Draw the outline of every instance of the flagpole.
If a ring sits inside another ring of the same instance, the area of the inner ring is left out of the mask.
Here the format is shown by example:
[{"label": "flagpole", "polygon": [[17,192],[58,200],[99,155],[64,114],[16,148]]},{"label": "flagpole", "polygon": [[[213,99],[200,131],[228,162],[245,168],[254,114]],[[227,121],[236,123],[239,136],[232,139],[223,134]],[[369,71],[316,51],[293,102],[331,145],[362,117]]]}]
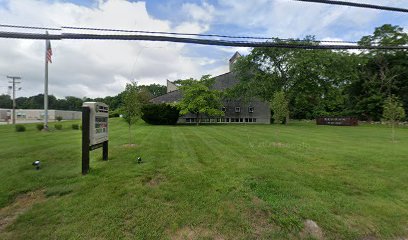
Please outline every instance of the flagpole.
[{"label": "flagpole", "polygon": [[[46,40],[45,43],[45,72],[44,91],[44,130],[47,131],[48,131],[48,59],[47,55],[48,47],[48,41],[50,40]],[[48,31],[45,33],[48,34]]]}]

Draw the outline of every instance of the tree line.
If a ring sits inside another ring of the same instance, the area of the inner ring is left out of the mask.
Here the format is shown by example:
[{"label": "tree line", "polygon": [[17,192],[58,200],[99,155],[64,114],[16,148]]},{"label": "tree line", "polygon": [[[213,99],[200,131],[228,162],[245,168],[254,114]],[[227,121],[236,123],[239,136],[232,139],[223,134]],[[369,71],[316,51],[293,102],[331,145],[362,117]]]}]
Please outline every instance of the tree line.
[{"label": "tree line", "polygon": [[[125,94],[125,91],[124,91],[114,96],[109,96],[102,98],[86,98],[88,97],[81,98],[70,96],[64,97],[66,98],[59,99],[52,95],[50,95],[48,99],[49,103],[49,109],[68,110],[80,111],[82,106],[83,102],[93,101],[100,102],[104,102],[110,106],[111,112],[115,112],[123,106]],[[151,98],[162,95],[166,93],[166,86],[161,85],[157,84],[152,84],[148,85],[143,85],[137,86],[138,96],[142,103],[147,103]],[[20,97],[16,98],[16,105],[18,109],[44,109],[44,94],[38,94],[38,95],[27,97]],[[5,94],[0,96],[0,108],[12,108],[12,100],[10,96]]]},{"label": "tree line", "polygon": [[[266,48],[253,48],[249,55],[240,58],[233,68],[241,82],[228,93],[233,96],[246,98],[257,97],[269,102],[282,96],[273,96],[278,93],[283,94],[288,106],[288,113],[292,119],[312,119],[319,116],[355,116],[361,120],[378,121],[383,117],[384,105],[391,99],[400,103],[407,113],[408,109],[408,57],[407,50],[390,50],[386,51],[372,50],[357,51],[290,49]],[[375,29],[373,34],[362,37],[357,44],[367,46],[376,44],[386,46],[408,44],[408,34],[400,27],[387,24]],[[303,41],[307,44],[320,44],[315,42],[313,37],[306,37]],[[298,44],[298,40],[291,40],[283,42],[289,44]]]},{"label": "tree line", "polygon": [[[361,120],[378,121],[388,114],[383,109],[397,109],[393,106],[398,106],[398,111],[408,112],[408,57],[407,50],[365,50],[359,51],[264,48],[252,48],[249,55],[240,58],[234,66],[234,71],[239,82],[234,88],[222,93],[209,89],[214,80],[206,74],[198,81],[193,79],[181,80],[176,81],[183,93],[183,98],[177,106],[182,114],[189,112],[197,114],[202,113],[209,115],[220,114],[220,102],[222,98],[236,98],[244,100],[255,97],[271,103],[273,114],[280,121],[286,121],[290,118],[295,119],[312,119],[319,116],[352,116],[357,117]],[[375,45],[390,46],[397,46],[408,45],[408,35],[401,27],[387,24],[377,28],[371,35],[363,36],[357,44],[365,46]],[[86,98],[67,97],[60,99],[50,96],[49,103],[50,109],[73,110],[80,110],[83,101],[100,101],[109,105],[112,113],[117,114],[125,106],[125,91],[117,95],[94,99]],[[166,94],[166,87],[158,84],[135,86],[133,91],[137,93],[138,101],[142,105],[147,104],[150,98]],[[16,99],[18,108],[30,108],[39,109],[43,108],[43,95],[39,94],[28,98],[22,97]],[[0,95],[0,108],[11,108],[11,98],[7,95]],[[309,36],[301,41],[306,44],[319,44],[313,37]],[[298,44],[300,40],[284,40],[274,39],[286,44]],[[400,114],[401,118],[405,118],[405,114]]]}]

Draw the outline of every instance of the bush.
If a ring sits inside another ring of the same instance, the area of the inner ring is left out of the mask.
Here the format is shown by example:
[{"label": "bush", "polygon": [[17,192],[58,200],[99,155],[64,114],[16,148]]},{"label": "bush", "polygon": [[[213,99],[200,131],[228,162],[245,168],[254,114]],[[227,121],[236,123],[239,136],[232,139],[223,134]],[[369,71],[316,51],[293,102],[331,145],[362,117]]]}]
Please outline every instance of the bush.
[{"label": "bush", "polygon": [[115,118],[120,116],[120,110],[119,109],[115,109],[117,110],[109,111],[109,118]]},{"label": "bush", "polygon": [[44,125],[42,124],[38,124],[37,123],[36,128],[40,131],[44,129]]},{"label": "bush", "polygon": [[79,124],[72,124],[72,129],[77,130],[79,130]]},{"label": "bush", "polygon": [[55,129],[58,130],[62,130],[62,124],[55,124]]},{"label": "bush", "polygon": [[17,132],[22,132],[26,131],[26,129],[24,125],[16,125],[15,128]]},{"label": "bush", "polygon": [[62,116],[58,116],[57,115],[56,120],[60,122],[62,119],[63,121],[63,117]]},{"label": "bush", "polygon": [[166,104],[162,103],[164,104],[154,104],[144,105],[141,110],[142,110],[142,119],[147,123],[157,125],[172,125],[176,124],[180,114],[180,112],[176,107]]}]

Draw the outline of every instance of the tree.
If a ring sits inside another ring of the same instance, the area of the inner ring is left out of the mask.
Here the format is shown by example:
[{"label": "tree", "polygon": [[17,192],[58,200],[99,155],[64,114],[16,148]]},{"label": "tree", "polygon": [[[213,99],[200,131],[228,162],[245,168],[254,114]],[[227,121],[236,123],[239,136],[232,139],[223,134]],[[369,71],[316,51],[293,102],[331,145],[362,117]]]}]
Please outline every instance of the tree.
[{"label": "tree", "polygon": [[275,93],[271,102],[270,105],[273,112],[273,118],[275,123],[281,123],[284,121],[286,125],[287,124],[289,119],[289,108],[288,103],[286,99],[284,91],[280,91]]},{"label": "tree", "polygon": [[132,83],[126,85],[126,87],[124,93],[124,99],[122,108],[123,116],[124,119],[128,125],[129,135],[129,145],[131,145],[131,126],[140,118],[141,112],[141,106],[140,99],[138,95],[138,88],[136,83],[132,81]]},{"label": "tree", "polygon": [[[344,94],[344,89],[352,81],[358,77],[356,66],[358,62],[358,58],[348,52],[324,50],[288,49],[266,48],[254,48],[248,56],[240,58],[234,67],[234,70],[240,81],[240,82],[233,91],[238,96],[258,97],[266,101],[269,101],[273,98],[273,94],[280,91],[284,91],[292,117],[297,118],[311,118],[315,117],[316,113],[323,111],[328,112],[342,112],[345,108],[347,98]],[[308,37],[302,40],[302,44],[317,45],[313,37]],[[283,44],[298,44],[297,40],[275,40]]]},{"label": "tree", "polygon": [[405,117],[405,112],[403,107],[400,101],[393,95],[392,95],[386,99],[384,104],[383,111],[383,118],[391,123],[392,127],[392,140],[394,143],[395,139],[395,126],[398,121],[404,119]]},{"label": "tree", "polygon": [[190,113],[195,114],[197,119],[197,125],[201,122],[200,118],[201,114],[205,114],[209,116],[221,116],[225,113],[221,111],[221,91],[209,89],[213,84],[215,79],[210,77],[210,75],[203,75],[200,80],[189,79],[181,81],[180,89],[183,95],[182,100],[178,103],[178,107],[180,110],[180,114],[184,115]]},{"label": "tree", "polygon": [[140,88],[144,88],[150,93],[152,97],[155,97],[160,96],[166,94],[167,90],[167,87],[163,85],[157,84],[151,84],[149,85],[141,85]]},{"label": "tree", "polygon": [[[405,111],[408,111],[408,82],[405,80],[408,75],[408,56],[405,50],[382,51],[376,50],[366,50],[358,56],[363,60],[360,69],[360,74],[359,79],[351,84],[348,89],[350,94],[350,109],[354,110],[361,118],[369,120],[380,120],[385,101],[390,95],[394,95],[401,99],[405,107]],[[387,24],[376,28],[372,34],[361,38],[359,44],[363,46],[379,45],[382,46],[400,46],[408,44],[408,35],[401,27]]]},{"label": "tree", "polygon": [[1,95],[0,96],[0,108],[12,108],[12,100],[10,96],[8,95],[3,94]]}]

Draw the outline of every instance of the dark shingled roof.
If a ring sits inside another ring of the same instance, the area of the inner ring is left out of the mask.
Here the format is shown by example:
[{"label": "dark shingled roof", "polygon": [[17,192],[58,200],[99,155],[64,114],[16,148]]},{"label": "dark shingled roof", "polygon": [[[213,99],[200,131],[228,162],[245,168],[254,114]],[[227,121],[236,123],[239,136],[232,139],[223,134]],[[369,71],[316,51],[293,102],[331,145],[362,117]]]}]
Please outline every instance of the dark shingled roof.
[{"label": "dark shingled roof", "polygon": [[177,90],[170,92],[166,94],[156,97],[149,101],[155,104],[166,103],[171,103],[180,101],[182,98],[182,94],[180,90]]},{"label": "dark shingled roof", "polygon": [[[215,77],[215,81],[212,87],[212,89],[223,91],[234,86],[235,85],[239,82],[235,77],[235,75],[231,72],[229,72]],[[154,98],[149,101],[156,104],[163,103],[172,103],[181,100],[182,96],[182,94],[180,90],[176,90],[160,96]]]}]

